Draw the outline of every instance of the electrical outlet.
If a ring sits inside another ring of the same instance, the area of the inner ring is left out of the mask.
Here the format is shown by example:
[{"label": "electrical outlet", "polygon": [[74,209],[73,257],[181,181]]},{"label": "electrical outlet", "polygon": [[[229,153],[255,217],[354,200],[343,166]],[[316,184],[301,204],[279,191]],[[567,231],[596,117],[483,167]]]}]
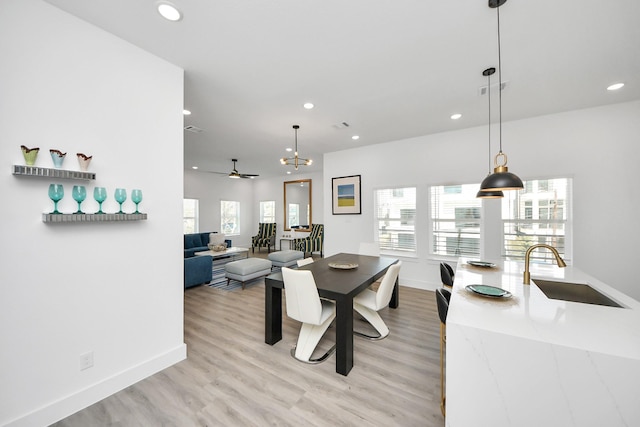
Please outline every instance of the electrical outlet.
[{"label": "electrical outlet", "polygon": [[79,366],[81,371],[93,367],[94,363],[94,358],[93,351],[91,351],[80,355],[80,361]]}]

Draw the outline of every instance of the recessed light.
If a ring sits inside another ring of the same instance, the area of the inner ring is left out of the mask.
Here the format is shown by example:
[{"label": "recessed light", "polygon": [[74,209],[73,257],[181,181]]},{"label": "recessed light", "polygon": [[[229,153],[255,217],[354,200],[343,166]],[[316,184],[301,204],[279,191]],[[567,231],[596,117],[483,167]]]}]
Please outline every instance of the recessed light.
[{"label": "recessed light", "polygon": [[314,108],[314,104],[312,103],[307,102],[302,106],[306,109],[312,109]]},{"label": "recessed light", "polygon": [[457,113],[452,115],[449,117],[453,120],[457,120],[461,118],[463,114]]},{"label": "recessed light", "polygon": [[198,168],[198,166],[192,166],[192,169],[197,170]]},{"label": "recessed light", "polygon": [[354,135],[350,138],[352,138],[352,140],[358,140],[360,138],[359,135]]},{"label": "recessed light", "polygon": [[292,148],[286,148],[287,153],[288,152],[291,152],[292,150]]},{"label": "recessed light", "polygon": [[617,83],[609,86],[607,88],[608,91],[613,91],[618,90],[624,86],[624,83]]},{"label": "recessed light", "polygon": [[287,174],[291,174],[291,171],[287,171]]},{"label": "recessed light", "polygon": [[191,111],[190,111],[186,109],[183,110],[183,115],[187,116],[190,115],[191,115]]},{"label": "recessed light", "polygon": [[178,21],[182,19],[182,15],[180,11],[173,4],[163,1],[157,3],[157,9],[160,14],[166,19],[170,21]]}]

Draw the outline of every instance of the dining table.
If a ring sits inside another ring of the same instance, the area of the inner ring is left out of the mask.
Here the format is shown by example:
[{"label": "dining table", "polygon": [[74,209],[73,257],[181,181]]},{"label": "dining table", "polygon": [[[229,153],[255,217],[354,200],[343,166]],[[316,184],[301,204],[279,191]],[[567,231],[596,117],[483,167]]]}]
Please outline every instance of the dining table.
[{"label": "dining table", "polygon": [[[347,253],[339,253],[328,257],[320,259],[299,268],[301,270],[308,270],[312,272],[320,297],[335,301],[336,305],[336,372],[343,375],[348,375],[353,366],[353,298],[384,275],[390,266],[399,261],[395,258],[382,256],[371,256]],[[277,272],[265,277],[265,344],[274,345],[282,339],[282,290],[284,286],[281,272]],[[399,305],[398,279],[396,279],[392,296],[389,307],[395,309]]]}]

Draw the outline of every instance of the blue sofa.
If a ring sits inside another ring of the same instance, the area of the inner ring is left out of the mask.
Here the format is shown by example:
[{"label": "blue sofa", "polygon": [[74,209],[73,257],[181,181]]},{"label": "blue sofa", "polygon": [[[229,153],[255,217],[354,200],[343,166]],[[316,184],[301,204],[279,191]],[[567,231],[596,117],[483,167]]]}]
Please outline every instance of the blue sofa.
[{"label": "blue sofa", "polygon": [[[205,251],[209,249],[208,247],[209,241],[209,234],[212,232],[205,232],[201,233],[185,234],[184,237],[184,257],[186,258],[195,256],[195,252]],[[227,247],[232,247],[232,241],[228,239],[225,240]]]},{"label": "blue sofa", "polygon": [[208,283],[212,280],[212,265],[213,257],[208,255],[203,256],[196,256],[184,258],[184,289],[203,284]]}]

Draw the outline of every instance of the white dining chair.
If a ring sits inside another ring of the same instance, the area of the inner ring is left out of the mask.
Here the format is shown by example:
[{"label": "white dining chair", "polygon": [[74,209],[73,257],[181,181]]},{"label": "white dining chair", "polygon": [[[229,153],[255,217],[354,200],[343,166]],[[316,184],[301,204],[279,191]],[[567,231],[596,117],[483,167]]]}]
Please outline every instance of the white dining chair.
[{"label": "white dining chair", "polygon": [[389,335],[389,330],[385,323],[378,312],[389,305],[392,296],[395,283],[398,277],[402,262],[398,261],[397,263],[390,266],[384,276],[376,292],[368,288],[364,290],[353,298],[353,308],[358,313],[374,327],[380,336],[372,336],[357,331],[353,331],[356,335],[374,340],[382,339]]},{"label": "white dining chair", "polygon": [[296,346],[291,351],[291,355],[298,360],[307,363],[319,363],[325,361],[335,350],[335,345],[319,358],[311,359],[312,354],[326,331],[336,316],[336,307],[334,301],[321,300],[311,271],[305,270],[295,270],[283,266],[282,275],[284,284],[287,316],[302,323]]},{"label": "white dining chair", "polygon": [[314,259],[311,257],[307,257],[309,258],[305,258],[297,260],[297,266],[300,267],[314,262]]}]

